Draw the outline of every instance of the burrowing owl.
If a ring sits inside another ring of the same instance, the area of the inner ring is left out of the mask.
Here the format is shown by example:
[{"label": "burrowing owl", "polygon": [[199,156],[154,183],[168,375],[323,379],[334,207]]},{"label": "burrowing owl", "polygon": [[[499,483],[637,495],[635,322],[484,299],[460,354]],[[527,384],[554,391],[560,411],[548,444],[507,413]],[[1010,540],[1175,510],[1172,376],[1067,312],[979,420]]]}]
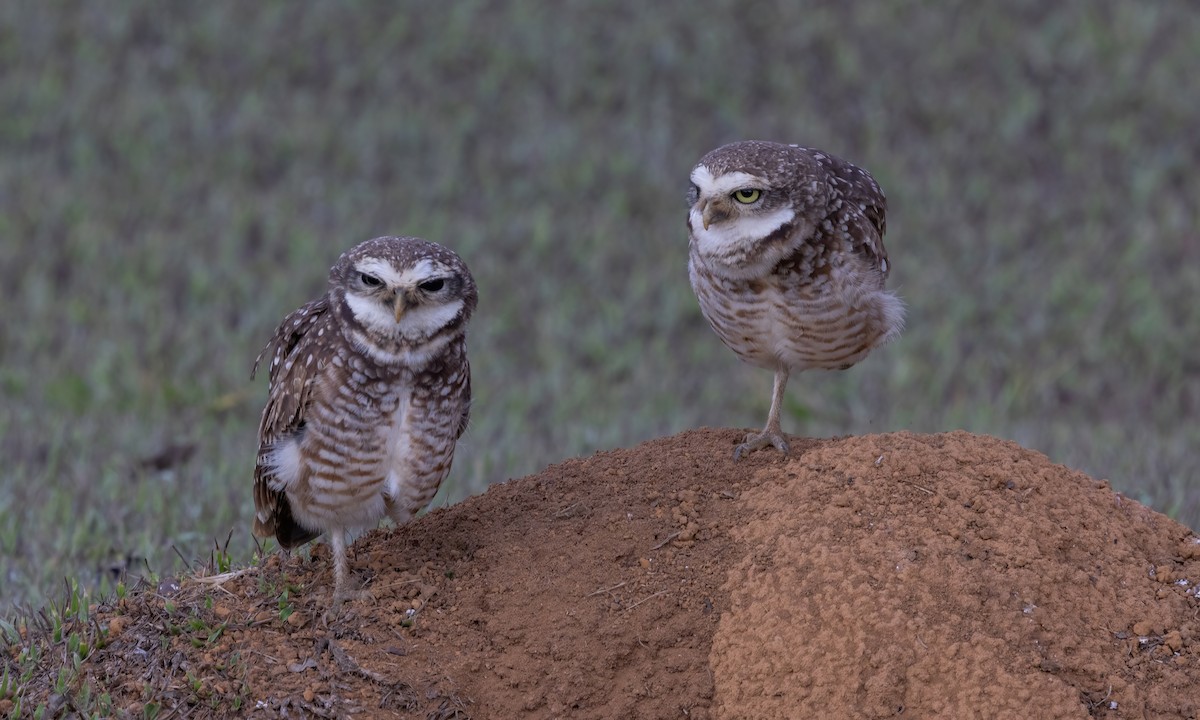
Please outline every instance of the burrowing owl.
[{"label": "burrowing owl", "polygon": [[293,548],[329,531],[335,570],[335,599],[341,601],[347,589],[346,531],[375,525],[385,514],[400,524],[429,504],[450,468],[455,445],[468,423],[471,389],[465,330],[477,302],[477,287],[459,255],[437,244],[412,237],[383,237],[363,242],[341,256],[330,271],[327,293],[286,316],[254,365],[270,353],[269,397],[261,418],[254,487],[256,536],[275,536],[282,547]]},{"label": "burrowing owl", "polygon": [[884,245],[886,199],[871,174],[837,157],[806,147],[750,140],[723,146],[705,155],[692,171],[689,198],[689,276],[703,314],[723,342],[745,362],[775,371],[772,403],[764,431],[750,435],[734,450],[735,461],[745,453],[771,445],[786,454],[789,448],[780,428],[781,403],[790,372],[808,369],[845,369],[860,361],[873,349],[896,338],[903,327],[903,302],[884,288],[889,266]]}]

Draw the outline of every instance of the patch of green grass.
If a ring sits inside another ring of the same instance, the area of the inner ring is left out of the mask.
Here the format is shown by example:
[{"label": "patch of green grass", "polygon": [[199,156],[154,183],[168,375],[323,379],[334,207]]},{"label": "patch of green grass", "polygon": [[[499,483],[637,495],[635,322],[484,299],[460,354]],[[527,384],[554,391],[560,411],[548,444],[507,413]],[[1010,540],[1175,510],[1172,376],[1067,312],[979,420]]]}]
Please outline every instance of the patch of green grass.
[{"label": "patch of green grass", "polygon": [[66,576],[103,590],[125,571],[170,573],[234,530],[222,553],[235,565],[252,556],[250,479],[265,383],[247,379],[253,359],[282,316],[322,291],[328,266],[353,243],[384,233],[417,234],[455,247],[473,269],[482,300],[469,336],[477,399],[440,504],[558,460],[700,425],[758,426],[765,419],[771,379],[725,351],[700,316],[686,279],[685,185],[690,166],[708,149],[734,139],[769,138],[819,146],[870,168],[888,193],[892,283],[910,306],[904,338],[847,372],[796,375],[789,389],[786,431],[814,435],[961,428],[1008,437],[1097,476],[1194,527],[1200,525],[1200,480],[1191,462],[1199,442],[1200,242],[1196,229],[1199,18],[1186,3],[927,4],[551,3],[528,2],[415,5],[384,3],[16,3],[0,5],[0,282],[0,604],[43,602]]},{"label": "patch of green grass", "polygon": [[[8,717],[21,718],[29,697],[50,697],[29,710],[32,717],[55,717],[64,706],[83,717],[107,717],[113,714],[113,703],[110,695],[93,687],[92,681],[81,668],[85,660],[108,643],[108,631],[90,616],[93,597],[89,591],[75,582],[68,582],[61,595],[48,602],[40,611],[26,613],[17,624],[0,622],[0,649],[3,653],[3,674],[0,678],[0,701],[11,703]],[[33,688],[35,683],[48,677],[50,688]]]}]

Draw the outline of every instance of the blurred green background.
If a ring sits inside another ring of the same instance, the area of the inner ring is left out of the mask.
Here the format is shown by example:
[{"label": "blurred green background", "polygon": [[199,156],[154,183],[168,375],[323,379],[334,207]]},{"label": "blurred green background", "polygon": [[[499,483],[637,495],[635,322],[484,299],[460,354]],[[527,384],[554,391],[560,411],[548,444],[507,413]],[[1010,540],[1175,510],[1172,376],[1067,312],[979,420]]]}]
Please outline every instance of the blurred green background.
[{"label": "blurred green background", "polygon": [[1200,230],[1200,14],[1190,2],[738,2],[168,3],[146,2],[11,2],[0,4],[0,603],[40,602],[69,575],[94,584],[126,564],[170,573],[234,531],[230,549],[241,562],[252,557],[250,477],[266,380],[249,381],[250,364],[283,315],[323,291],[328,268],[345,248],[379,234],[416,234],[456,248],[474,271],[482,300],[469,338],[477,392],[473,420],[439,504],[563,459],[701,425],[759,427],[769,406],[770,374],[738,363],[702,320],[686,276],[685,194],[689,169],[706,150],[735,139],[763,138],[818,146],[869,168],[888,193],[892,284],[910,305],[904,338],[849,371],[793,376],[784,430],[809,435],[962,429],[1008,437],[1112,483],[1119,490],[1194,527],[1200,526],[1200,355]]}]

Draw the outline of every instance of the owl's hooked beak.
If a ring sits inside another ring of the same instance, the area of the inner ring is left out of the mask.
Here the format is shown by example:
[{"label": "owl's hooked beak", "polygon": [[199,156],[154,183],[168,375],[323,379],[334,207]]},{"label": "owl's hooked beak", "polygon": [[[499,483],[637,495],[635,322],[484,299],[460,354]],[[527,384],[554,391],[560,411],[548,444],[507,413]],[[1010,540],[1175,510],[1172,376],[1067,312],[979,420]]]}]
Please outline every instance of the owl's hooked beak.
[{"label": "owl's hooked beak", "polygon": [[408,305],[405,294],[401,292],[397,292],[394,301],[394,318],[398,324],[405,313],[408,307]]},{"label": "owl's hooked beak", "polygon": [[700,210],[702,217],[702,223],[705,230],[708,230],[710,225],[716,221],[723,220],[729,216],[729,213],[718,201],[705,198],[700,201]]}]

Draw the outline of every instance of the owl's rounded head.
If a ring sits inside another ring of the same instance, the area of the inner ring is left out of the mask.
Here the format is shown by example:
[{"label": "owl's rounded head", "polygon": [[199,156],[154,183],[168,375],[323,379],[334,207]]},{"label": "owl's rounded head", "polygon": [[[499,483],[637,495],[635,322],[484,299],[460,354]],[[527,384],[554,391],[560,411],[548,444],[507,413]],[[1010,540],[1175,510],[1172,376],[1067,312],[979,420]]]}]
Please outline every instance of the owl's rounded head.
[{"label": "owl's rounded head", "polygon": [[753,276],[766,271],[810,235],[817,219],[814,209],[826,206],[830,190],[818,162],[807,148],[765,141],[743,141],[722,146],[706,154],[693,169],[690,176],[688,225],[695,250],[703,257],[737,275]]},{"label": "owl's rounded head", "polygon": [[441,245],[418,238],[388,236],[365,241],[343,254],[330,270],[329,281],[331,294],[337,303],[355,344],[381,362],[390,363],[426,360],[453,338],[463,334],[477,303],[476,285],[465,263],[456,253]]}]

